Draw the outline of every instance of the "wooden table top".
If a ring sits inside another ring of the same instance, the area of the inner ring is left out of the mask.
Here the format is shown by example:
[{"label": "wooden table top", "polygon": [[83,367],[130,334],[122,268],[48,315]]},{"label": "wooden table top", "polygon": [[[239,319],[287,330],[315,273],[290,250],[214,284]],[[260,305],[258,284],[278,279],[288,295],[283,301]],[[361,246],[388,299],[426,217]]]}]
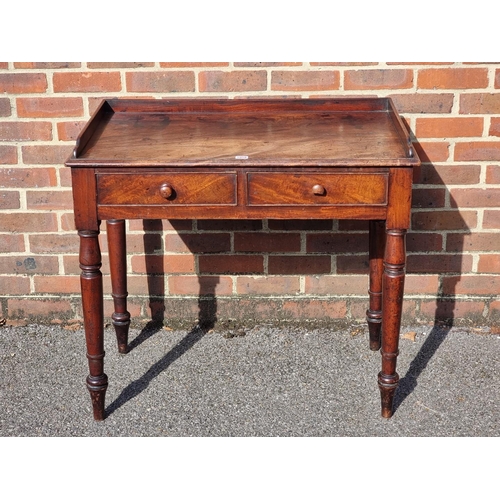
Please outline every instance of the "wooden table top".
[{"label": "wooden table top", "polygon": [[73,156],[66,164],[70,166],[120,165],[127,166],[279,166],[411,166],[419,162],[411,144],[408,133],[390,99],[383,98],[337,99],[249,99],[219,100],[215,99],[137,100],[112,99],[103,102],[79,137]]}]

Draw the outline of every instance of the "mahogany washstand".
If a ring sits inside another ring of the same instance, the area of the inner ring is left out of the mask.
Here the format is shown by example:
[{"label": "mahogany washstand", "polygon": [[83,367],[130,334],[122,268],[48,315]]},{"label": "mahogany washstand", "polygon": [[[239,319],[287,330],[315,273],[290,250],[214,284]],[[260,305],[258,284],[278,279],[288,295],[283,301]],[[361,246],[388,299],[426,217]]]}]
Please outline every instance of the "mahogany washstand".
[{"label": "mahogany washstand", "polygon": [[410,221],[412,168],[421,164],[407,132],[390,98],[277,99],[182,99],[162,100],[110,99],[102,102],[78,137],[73,154],[65,164],[71,168],[76,228],[80,237],[81,292],[89,371],[87,382],[96,421],[105,419],[105,394],[108,383],[103,364],[103,292],[99,235],[100,222],[106,219],[114,312],[112,316],[120,352],[126,353],[130,315],[127,310],[125,219],[349,219],[369,221],[369,307],[367,314],[371,350],[381,350],[382,368],[378,376],[383,418],[392,416],[393,398],[399,379],[396,369],[405,273],[405,237]]}]

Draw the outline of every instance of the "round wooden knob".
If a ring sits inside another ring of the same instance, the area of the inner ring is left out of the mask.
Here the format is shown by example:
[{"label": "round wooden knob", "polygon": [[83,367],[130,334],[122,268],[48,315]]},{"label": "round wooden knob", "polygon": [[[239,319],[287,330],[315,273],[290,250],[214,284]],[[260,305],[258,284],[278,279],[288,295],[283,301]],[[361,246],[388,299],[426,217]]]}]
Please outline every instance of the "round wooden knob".
[{"label": "round wooden knob", "polygon": [[172,186],[167,183],[165,183],[160,186],[160,194],[163,198],[167,199],[171,198],[174,194],[174,190]]},{"label": "round wooden knob", "polygon": [[320,196],[325,195],[326,191],[325,187],[319,184],[317,184],[313,186],[312,191],[314,195],[318,195]]}]

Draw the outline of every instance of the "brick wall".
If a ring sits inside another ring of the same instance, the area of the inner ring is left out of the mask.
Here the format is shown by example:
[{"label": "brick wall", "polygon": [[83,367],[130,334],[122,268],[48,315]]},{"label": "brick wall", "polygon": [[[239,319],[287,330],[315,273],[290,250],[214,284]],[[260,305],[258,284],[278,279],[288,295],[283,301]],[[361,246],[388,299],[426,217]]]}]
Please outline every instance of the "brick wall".
[{"label": "brick wall", "polygon": [[[412,225],[407,241],[408,250],[405,319],[424,321],[448,317],[484,322],[494,321],[500,314],[500,63],[316,63],[0,63],[0,314],[10,320],[33,317],[49,321],[80,319],[78,241],[73,225],[70,172],[62,165],[73,148],[75,137],[103,97],[217,97],[289,96],[306,98],[316,96],[391,96],[415,137],[415,145],[424,164],[415,172]],[[128,222],[129,312],[142,319],[165,314],[170,319],[193,321],[200,315],[216,313],[220,320],[362,318],[367,306],[367,223],[343,221],[129,221]],[[110,293],[104,224],[102,238],[106,294]],[[111,315],[110,296],[106,297],[106,315]]]}]

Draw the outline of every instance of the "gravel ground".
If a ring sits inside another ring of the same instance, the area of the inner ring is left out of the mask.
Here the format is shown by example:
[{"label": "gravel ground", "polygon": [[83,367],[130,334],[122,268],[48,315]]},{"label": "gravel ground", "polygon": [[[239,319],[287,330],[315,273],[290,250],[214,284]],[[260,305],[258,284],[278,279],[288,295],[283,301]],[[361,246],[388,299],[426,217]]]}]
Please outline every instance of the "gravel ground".
[{"label": "gravel ground", "polygon": [[221,325],[206,333],[195,327],[191,330],[173,330],[153,326],[131,329],[131,351],[126,355],[117,354],[113,330],[107,326],[105,340],[105,371],[110,379],[106,399],[107,419],[97,423],[92,418],[89,394],[85,386],[87,371],[83,331],[54,326],[28,324],[23,326],[4,326],[0,328],[0,436],[242,436],[360,436],[455,436],[488,437],[500,435],[499,411],[500,407],[500,335],[489,327],[473,328],[426,325],[409,325],[402,330],[398,371],[401,379],[395,402],[395,413],[390,420],[381,419],[377,374],[380,369],[380,353],[369,351],[367,327],[352,324],[341,329],[309,328],[293,325],[279,327],[262,325],[244,329],[234,329]]}]

